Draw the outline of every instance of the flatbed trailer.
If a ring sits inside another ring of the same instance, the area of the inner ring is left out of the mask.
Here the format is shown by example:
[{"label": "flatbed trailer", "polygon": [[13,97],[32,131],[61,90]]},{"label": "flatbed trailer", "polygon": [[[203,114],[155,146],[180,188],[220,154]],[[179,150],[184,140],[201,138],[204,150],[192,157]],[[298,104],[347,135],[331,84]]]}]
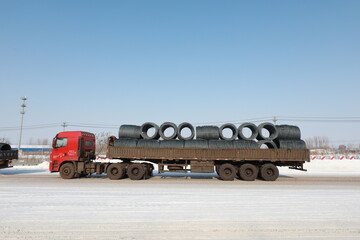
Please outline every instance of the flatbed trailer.
[{"label": "flatbed trailer", "polygon": [[[154,168],[154,164],[158,164],[158,173],[169,172],[183,172],[212,173],[216,171],[222,180],[232,180],[237,176],[241,179],[247,181],[252,181],[258,178],[268,181],[273,181],[277,179],[279,175],[278,167],[287,166],[296,170],[304,170],[303,164],[310,161],[310,154],[308,149],[212,149],[190,148],[159,148],[137,147],[122,147],[114,146],[115,137],[109,138],[106,157],[111,160],[116,160],[119,162],[98,162],[94,161],[94,134],[83,132],[61,132],[54,139],[50,167],[50,172],[60,172],[61,177],[67,179],[79,176],[85,176],[92,173],[101,174],[106,173],[110,179],[116,180],[128,177],[133,180],[147,179],[151,177]],[[64,144],[66,138],[66,144]]]}]

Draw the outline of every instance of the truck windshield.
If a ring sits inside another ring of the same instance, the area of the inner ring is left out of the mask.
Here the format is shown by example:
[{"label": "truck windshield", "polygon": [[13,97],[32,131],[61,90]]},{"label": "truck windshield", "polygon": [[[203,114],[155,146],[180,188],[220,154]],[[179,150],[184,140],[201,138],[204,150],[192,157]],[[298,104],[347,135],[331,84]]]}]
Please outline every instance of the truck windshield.
[{"label": "truck windshield", "polygon": [[58,148],[65,147],[67,144],[67,140],[69,139],[65,138],[58,138],[56,142],[56,148]]}]

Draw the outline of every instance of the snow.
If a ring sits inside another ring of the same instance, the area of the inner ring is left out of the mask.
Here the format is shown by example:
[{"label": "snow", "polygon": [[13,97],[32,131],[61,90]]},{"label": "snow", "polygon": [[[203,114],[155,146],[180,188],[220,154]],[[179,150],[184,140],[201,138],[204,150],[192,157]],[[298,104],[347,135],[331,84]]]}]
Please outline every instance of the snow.
[{"label": "snow", "polygon": [[238,180],[227,182],[217,179],[215,174],[165,174],[165,179],[158,175],[146,181],[132,181],[127,179],[112,182],[103,175],[86,178],[67,180],[61,179],[57,173],[52,174],[47,171],[47,162],[36,166],[23,166],[0,170],[0,239],[60,239],[220,239],[359,239],[360,232],[360,161],[325,161],[306,163],[307,173],[280,167],[281,177],[275,182],[266,182],[262,181],[246,182]]}]

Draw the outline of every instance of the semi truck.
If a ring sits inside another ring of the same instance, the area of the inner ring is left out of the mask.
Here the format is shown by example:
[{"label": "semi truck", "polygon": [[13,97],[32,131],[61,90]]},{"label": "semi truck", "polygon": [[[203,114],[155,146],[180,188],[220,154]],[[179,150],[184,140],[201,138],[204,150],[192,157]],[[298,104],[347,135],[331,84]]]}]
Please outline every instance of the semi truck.
[{"label": "semi truck", "polygon": [[50,158],[51,161],[49,167],[50,173],[59,172],[62,179],[69,179],[86,176],[90,174],[107,174],[108,178],[112,180],[122,179],[128,177],[132,180],[136,180],[147,179],[151,177],[154,169],[154,165],[157,165],[158,173],[171,172],[217,173],[222,180],[229,181],[239,178],[246,181],[252,181],[258,178],[267,181],[275,181],[279,176],[279,172],[278,167],[288,167],[295,170],[300,170],[307,171],[303,168],[303,164],[310,161],[309,149],[213,149],[191,148],[160,148],[119,146],[115,146],[116,137],[110,137],[107,146],[106,158],[111,160],[107,162],[100,162],[96,161],[95,150],[95,135],[89,132],[77,131],[59,132],[53,140],[53,146]]},{"label": "semi truck", "polygon": [[6,143],[0,143],[0,169],[12,167],[11,165],[12,161],[13,160],[18,158],[18,150],[12,150],[10,145]]}]

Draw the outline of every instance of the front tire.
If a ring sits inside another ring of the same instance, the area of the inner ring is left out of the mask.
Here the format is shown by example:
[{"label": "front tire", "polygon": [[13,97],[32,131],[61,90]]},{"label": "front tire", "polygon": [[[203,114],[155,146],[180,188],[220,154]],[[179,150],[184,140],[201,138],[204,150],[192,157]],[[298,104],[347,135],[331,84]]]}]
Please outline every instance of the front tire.
[{"label": "front tire", "polygon": [[75,174],[75,168],[73,164],[71,163],[66,163],[62,165],[60,169],[60,176],[64,179],[70,179],[74,178]]}]

